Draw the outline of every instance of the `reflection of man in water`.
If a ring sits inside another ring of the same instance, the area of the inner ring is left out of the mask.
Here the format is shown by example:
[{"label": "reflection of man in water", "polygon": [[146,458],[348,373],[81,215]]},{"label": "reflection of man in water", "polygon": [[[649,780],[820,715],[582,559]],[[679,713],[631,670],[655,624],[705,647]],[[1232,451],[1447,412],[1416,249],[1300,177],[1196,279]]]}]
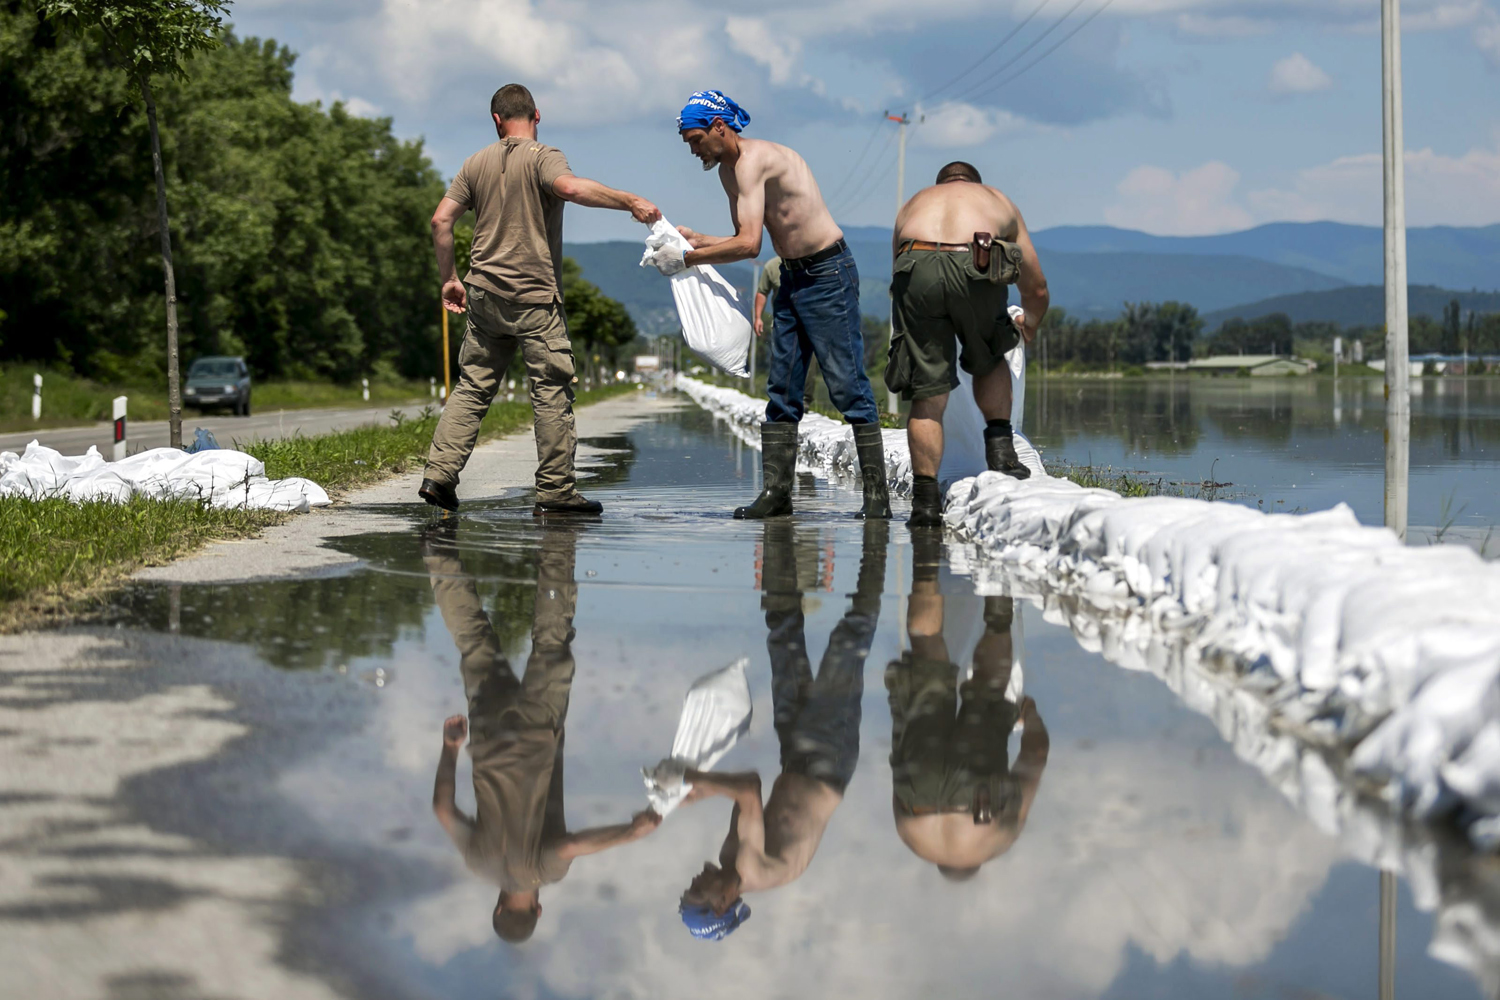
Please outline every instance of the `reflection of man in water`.
[{"label": "reflection of man in water", "polygon": [[[577,591],[574,575],[576,532],[568,528],[547,528],[538,549],[531,649],[523,680],[514,675],[452,540],[429,538],[424,545],[424,559],[439,610],[459,650],[470,719],[455,715],[444,722],[443,745],[434,788],[433,810],[471,870],[501,887],[493,918],[494,931],[506,941],[523,942],[531,936],[541,910],[539,888],[562,880],[575,857],[595,853],[648,835],[661,821],[650,810],[636,815],[631,822],[574,833],[566,831],[563,796],[564,724],[575,667],[571,646]],[[454,802],[457,755],[470,728],[476,817],[462,814]]]},{"label": "reflection of man in water", "polygon": [[[1049,737],[1032,699],[1007,697],[1012,678],[1012,600],[1006,596],[985,598],[984,633],[974,649],[972,677],[958,684],[959,667],[951,661],[943,634],[944,599],[937,586],[938,538],[914,532],[915,573],[907,618],[911,649],[890,665],[886,674],[892,719],[893,808],[898,836],[918,856],[935,864],[945,877],[958,882],[973,877],[984,863],[1009,850],[1022,831],[1048,758]],[[1019,718],[1024,727],[1015,766],[1009,766],[1008,739]]]},{"label": "reflection of man in water", "polygon": [[[685,779],[694,785],[686,802],[720,794],[734,801],[729,832],[716,865],[708,862],[681,898],[680,910],[687,928],[699,938],[719,939],[750,915],[741,895],[782,886],[798,878],[808,866],[852,776],[857,762],[864,665],[877,624],[884,581],[888,527],[884,521],[867,521],[857,586],[849,610],[835,627],[815,678],[812,672],[804,632],[803,590],[798,571],[799,548],[791,522],[768,521],[764,529],[762,588],[772,674],[773,709],[781,753],[781,771],[763,808],[759,773],[722,774],[689,771]],[[817,545],[811,538],[800,550]]]}]

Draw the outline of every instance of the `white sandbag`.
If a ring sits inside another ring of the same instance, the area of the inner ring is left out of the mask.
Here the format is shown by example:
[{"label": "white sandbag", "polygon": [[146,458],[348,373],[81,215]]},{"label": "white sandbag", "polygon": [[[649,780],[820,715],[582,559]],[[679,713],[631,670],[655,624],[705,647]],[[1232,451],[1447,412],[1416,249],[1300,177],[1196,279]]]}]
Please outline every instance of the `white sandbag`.
[{"label": "white sandbag", "polygon": [[692,787],[683,780],[686,769],[709,770],[728,752],[748,729],[751,721],[752,703],[746,672],[749,660],[742,658],[733,664],[708,674],[696,681],[687,692],[670,755],[652,768],[642,768],[649,804],[660,816],[666,816],[678,806]]},{"label": "white sandbag", "polygon": [[[749,352],[754,339],[753,329],[736,289],[709,264],[686,268],[669,278],[685,341],[692,350],[726,373],[741,377],[748,376]],[[685,238],[664,218],[653,224],[641,262],[642,267],[651,266],[651,256],[664,246],[674,246],[686,252],[692,248]]]},{"label": "white sandbag", "polygon": [[156,499],[193,499],[217,508],[241,508],[301,512],[332,502],[324,490],[312,481],[296,477],[279,480],[267,480],[263,463],[247,454],[224,448],[191,454],[172,448],[150,449],[116,462],[107,463],[93,446],[82,456],[68,457],[33,440],[23,454],[0,453],[0,495],[17,495],[35,499],[62,497],[77,503],[95,500],[124,502],[138,495]]},{"label": "white sandbag", "polygon": [[[983,434],[986,423],[974,399],[972,375],[959,368],[959,387],[951,393],[944,415],[944,455],[938,473],[939,483],[945,485],[979,474],[987,469]],[[1024,341],[1005,355],[1005,362],[1011,372],[1012,390],[1011,425],[1018,436],[1022,430],[1025,398],[1025,346]],[[1012,305],[1007,308],[1013,320],[1025,314],[1019,306]],[[1017,440],[1017,452],[1024,465],[1032,465],[1021,452],[1022,442]]]}]

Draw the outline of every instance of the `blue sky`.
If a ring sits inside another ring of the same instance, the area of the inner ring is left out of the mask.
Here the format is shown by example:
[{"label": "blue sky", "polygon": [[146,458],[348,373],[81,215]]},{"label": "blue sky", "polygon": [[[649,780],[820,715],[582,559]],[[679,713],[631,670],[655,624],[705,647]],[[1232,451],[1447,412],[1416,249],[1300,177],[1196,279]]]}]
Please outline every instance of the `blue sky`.
[{"label": "blue sky", "polygon": [[[532,87],[543,113],[542,138],[566,151],[575,171],[652,198],[673,220],[713,233],[729,228],[723,194],[678,140],[672,119],[691,90],[721,87],[752,113],[748,134],[791,144],[809,160],[840,222],[888,226],[896,201],[894,126],[879,124],[883,110],[912,112],[906,193],[923,186],[948,159],[969,159],[1020,205],[1033,229],[1065,224],[1112,224],[1172,235],[1223,232],[1270,221],[1325,219],[1378,225],[1381,211],[1378,0],[1111,0],[835,0],[726,5],[680,0],[316,0],[238,0],[232,17],[240,33],[275,38],[298,51],[297,97],[345,101],[359,113],[389,116],[403,137],[423,137],[437,166],[449,176],[469,153],[493,139],[486,106],[495,87],[516,80]],[[1404,0],[1408,220],[1411,225],[1500,223],[1500,0]],[[569,240],[635,238],[640,228],[617,213],[571,209],[566,226]],[[944,89],[1030,15],[1031,19],[991,58]]]}]

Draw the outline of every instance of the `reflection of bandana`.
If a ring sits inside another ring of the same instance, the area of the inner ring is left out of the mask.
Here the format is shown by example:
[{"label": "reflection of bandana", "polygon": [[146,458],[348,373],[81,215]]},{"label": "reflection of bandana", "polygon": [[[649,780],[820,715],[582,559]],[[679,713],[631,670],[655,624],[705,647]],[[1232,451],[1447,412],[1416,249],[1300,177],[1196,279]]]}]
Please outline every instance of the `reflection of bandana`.
[{"label": "reflection of bandana", "polygon": [[727,127],[738,133],[751,121],[750,115],[720,90],[698,91],[691,95],[677,120],[679,131],[696,128],[708,129],[715,118],[722,119]]},{"label": "reflection of bandana", "polygon": [[721,940],[741,925],[751,914],[750,908],[742,900],[738,900],[722,915],[717,915],[709,905],[691,905],[681,902],[679,909],[682,919],[692,936],[701,940],[716,941]]}]

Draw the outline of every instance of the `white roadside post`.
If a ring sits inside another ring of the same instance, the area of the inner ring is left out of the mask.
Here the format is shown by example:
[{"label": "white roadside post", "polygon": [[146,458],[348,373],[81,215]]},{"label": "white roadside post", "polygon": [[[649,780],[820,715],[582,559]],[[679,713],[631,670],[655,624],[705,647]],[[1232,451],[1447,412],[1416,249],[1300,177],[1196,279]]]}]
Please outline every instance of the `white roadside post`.
[{"label": "white roadside post", "polygon": [[362,397],[363,401],[368,402],[370,397],[369,392],[369,383],[368,378],[361,378],[362,388]]},{"label": "white roadside post", "polygon": [[[1410,400],[1405,208],[1404,203],[1404,153],[1399,0],[1381,0],[1383,95],[1384,241],[1386,327],[1385,348],[1386,450],[1384,513],[1386,525],[1406,541],[1408,515]],[[1397,877],[1391,871],[1381,870],[1380,879],[1378,993],[1381,1000],[1394,1000]]]},{"label": "white roadside post", "polygon": [[114,436],[112,461],[122,461],[127,455],[127,396],[114,397],[112,411]]},{"label": "white roadside post", "polygon": [[41,396],[43,380],[42,375],[38,373],[33,376],[32,417],[33,420],[39,420],[41,415]]},{"label": "white roadside post", "polygon": [[430,398],[436,398],[437,393],[435,377],[429,377]]}]

